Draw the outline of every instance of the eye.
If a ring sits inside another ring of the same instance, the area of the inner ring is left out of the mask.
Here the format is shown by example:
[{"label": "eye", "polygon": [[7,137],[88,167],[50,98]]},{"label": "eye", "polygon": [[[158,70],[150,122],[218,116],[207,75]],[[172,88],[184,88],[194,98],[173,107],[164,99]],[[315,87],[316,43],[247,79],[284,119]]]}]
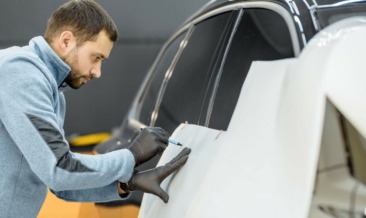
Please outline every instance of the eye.
[{"label": "eye", "polygon": [[104,61],[100,56],[96,55],[92,55],[92,61],[95,62],[100,62],[98,61],[104,62]]}]

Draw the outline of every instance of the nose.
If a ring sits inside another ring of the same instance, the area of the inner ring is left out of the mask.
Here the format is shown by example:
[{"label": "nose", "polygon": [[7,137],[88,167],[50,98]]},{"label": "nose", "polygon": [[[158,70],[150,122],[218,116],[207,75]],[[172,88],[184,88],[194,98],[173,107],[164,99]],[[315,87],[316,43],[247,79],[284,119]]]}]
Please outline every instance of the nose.
[{"label": "nose", "polygon": [[101,76],[101,66],[99,65],[97,66],[95,66],[91,71],[91,75],[92,73],[93,78],[100,78]]}]

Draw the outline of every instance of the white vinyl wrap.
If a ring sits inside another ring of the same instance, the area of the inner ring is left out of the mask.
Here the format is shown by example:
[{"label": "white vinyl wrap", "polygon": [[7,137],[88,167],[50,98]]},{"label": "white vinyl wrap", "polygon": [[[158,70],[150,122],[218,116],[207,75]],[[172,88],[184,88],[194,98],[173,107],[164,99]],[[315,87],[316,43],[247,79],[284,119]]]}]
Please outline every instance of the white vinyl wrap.
[{"label": "white vinyl wrap", "polygon": [[[139,215],[140,218],[179,218],[228,217],[232,218],[241,217],[266,218],[270,217],[291,218],[308,218],[312,198],[321,142],[325,109],[327,98],[366,136],[366,53],[366,20],[362,18],[354,18],[339,22],[322,31],[312,40],[297,58],[274,61],[254,61],[243,86],[234,114],[226,132],[190,124],[181,124],[171,136],[193,150],[185,166],[163,182],[162,186],[168,193],[170,198],[167,204],[155,196],[148,194],[144,195]],[[158,165],[162,165],[170,160],[180,151],[181,147],[170,144],[162,156]]]}]

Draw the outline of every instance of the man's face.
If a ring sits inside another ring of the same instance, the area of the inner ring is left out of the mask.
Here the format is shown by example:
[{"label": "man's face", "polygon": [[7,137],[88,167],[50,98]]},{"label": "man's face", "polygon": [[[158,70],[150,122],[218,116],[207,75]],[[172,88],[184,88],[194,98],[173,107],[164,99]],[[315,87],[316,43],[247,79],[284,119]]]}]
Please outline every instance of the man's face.
[{"label": "man's face", "polygon": [[94,78],[99,78],[101,75],[101,65],[104,60],[108,58],[111,50],[113,46],[113,42],[109,38],[105,32],[106,31],[101,31],[95,41],[89,41],[85,42],[80,46],[76,46],[64,57],[64,61],[71,67],[71,73],[67,77],[65,81],[69,86],[75,89],[79,88],[90,80]]}]

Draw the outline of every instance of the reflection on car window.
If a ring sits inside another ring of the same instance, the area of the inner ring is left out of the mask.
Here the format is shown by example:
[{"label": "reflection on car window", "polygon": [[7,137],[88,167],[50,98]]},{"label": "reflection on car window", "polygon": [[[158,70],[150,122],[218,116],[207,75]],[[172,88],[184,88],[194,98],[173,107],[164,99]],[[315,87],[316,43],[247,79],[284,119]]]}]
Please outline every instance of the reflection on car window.
[{"label": "reflection on car window", "polygon": [[179,48],[180,44],[184,38],[187,32],[184,32],[173,41],[162,56],[153,73],[154,74],[148,89],[147,88],[142,107],[139,121],[148,126],[150,124],[152,112],[155,106],[156,99],[161,85],[166,72]]},{"label": "reflection on car window", "polygon": [[233,14],[229,12],[211,18],[200,23],[196,26],[190,38],[186,47],[182,53],[180,58],[167,85],[160,107],[158,111],[155,126],[160,126],[170,133],[181,123],[187,121],[190,123],[199,124],[200,116],[206,116],[201,114],[203,104],[212,75],[215,70],[215,64],[222,51],[223,42],[227,39],[226,33],[233,22]]},{"label": "reflection on car window", "polygon": [[228,126],[239,96],[243,84],[253,60],[274,60],[286,58],[294,56],[289,30],[285,22],[281,16],[272,11],[264,9],[249,9],[244,11],[243,15],[240,22],[228,52],[224,65],[214,104],[208,126],[211,128],[226,130]]}]

